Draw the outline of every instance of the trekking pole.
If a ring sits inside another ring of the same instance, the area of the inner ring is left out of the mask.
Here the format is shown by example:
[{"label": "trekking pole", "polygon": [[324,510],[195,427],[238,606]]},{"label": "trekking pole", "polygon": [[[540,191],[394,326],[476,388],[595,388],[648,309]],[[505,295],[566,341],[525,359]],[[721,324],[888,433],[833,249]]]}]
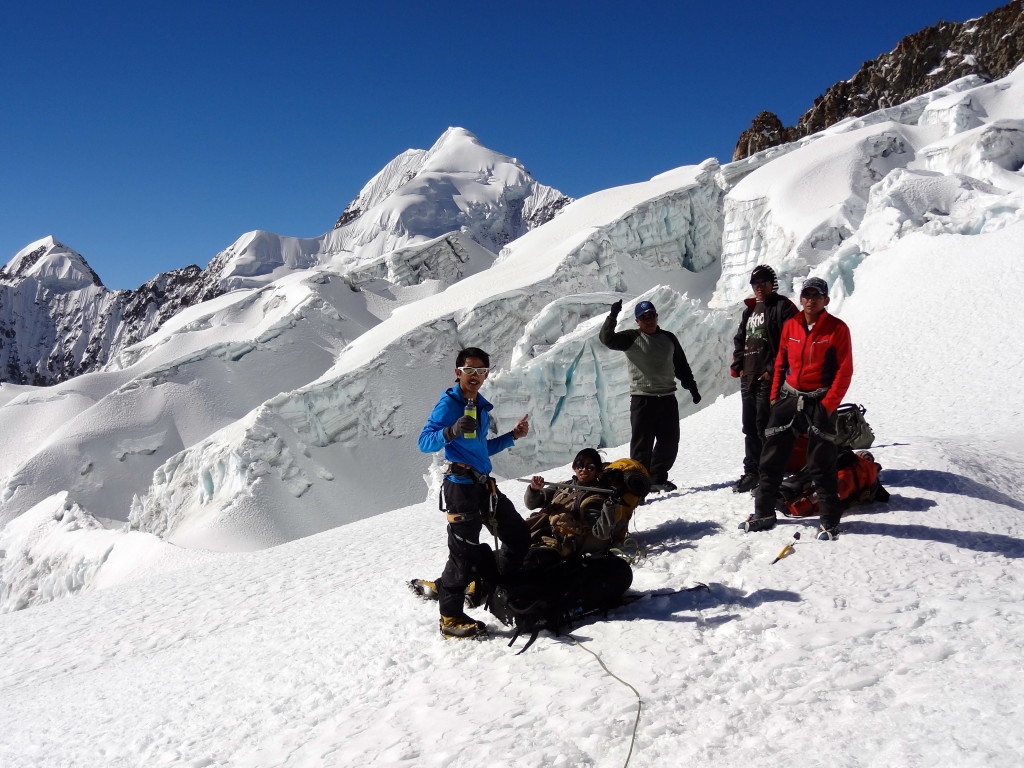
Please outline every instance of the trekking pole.
[{"label": "trekking pole", "polygon": [[794,533],[794,541],[786,544],[775,559],[770,564],[774,564],[785,557],[795,552],[794,545],[800,538],[800,531]]}]

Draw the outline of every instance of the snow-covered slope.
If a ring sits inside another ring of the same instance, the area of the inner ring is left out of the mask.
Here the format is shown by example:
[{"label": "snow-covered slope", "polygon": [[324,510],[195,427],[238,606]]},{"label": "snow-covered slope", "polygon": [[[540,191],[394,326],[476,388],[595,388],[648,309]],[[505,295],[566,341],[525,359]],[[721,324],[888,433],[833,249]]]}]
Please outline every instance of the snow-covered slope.
[{"label": "snow-covered slope", "polygon": [[[895,766],[1017,767],[1024,746],[1019,723],[1023,669],[1024,498],[1018,481],[1024,468],[1020,366],[1005,359],[1024,320],[1020,303],[961,299],[990,297],[993,284],[1018,281],[1024,252],[1024,225],[976,235],[911,235],[864,261],[842,315],[852,328],[857,366],[851,397],[867,405],[890,504],[861,507],[845,517],[837,542],[814,542],[807,521],[784,520],[773,533],[743,534],[734,526],[751,511],[751,497],[730,492],[743,452],[735,393],[686,418],[675,478],[681,488],[637,509],[634,528],[647,553],[633,573],[636,593],[669,592],[705,582],[710,590],[651,597],[576,627],[561,639],[545,634],[521,657],[505,645],[512,635],[480,609],[470,613],[489,622],[494,638],[486,643],[446,641],[437,635],[437,606],[414,599],[405,587],[408,578],[436,576],[445,558],[444,521],[433,499],[259,552],[199,556],[143,580],[6,615],[0,623],[0,696],[0,764],[14,768],[72,765],[90,768],[137,765],[258,767],[512,765],[659,768],[669,765],[783,765],[795,768],[891,768]],[[797,530],[805,532],[792,555],[771,563]],[[525,485],[509,480],[501,488],[518,503]],[[934,371],[937,342],[950,369]],[[559,480],[571,473],[562,465],[544,473]],[[973,380],[956,373],[977,367],[985,373]],[[608,447],[608,458],[623,456],[627,447]]]},{"label": "snow-covered slope", "polygon": [[[27,566],[38,554],[0,560],[1,604],[8,608],[45,601],[53,592],[37,585],[74,571],[73,592],[106,582],[103,552],[80,556],[63,522],[93,519],[104,527],[124,565],[132,546],[117,528],[189,548],[235,550],[271,546],[422,500],[436,481],[439,459],[418,453],[416,439],[426,414],[451,379],[454,353],[461,345],[480,345],[492,352],[495,372],[489,383],[501,429],[529,412],[533,436],[497,459],[497,472],[510,477],[565,463],[582,445],[621,445],[628,437],[624,360],[595,341],[609,303],[625,298],[624,327],[631,323],[629,308],[641,297],[656,301],[664,325],[680,335],[707,405],[736,389],[725,369],[745,279],[753,265],[766,260],[779,270],[784,292],[811,272],[833,284],[833,309],[843,316],[874,260],[917,238],[940,250],[988,242],[1020,223],[1022,71],[994,84],[964,81],[905,105],[839,125],[789,148],[720,168],[714,159],[584,198],[503,248],[496,260],[471,236],[481,229],[468,223],[457,233],[416,241],[357,263],[339,258],[305,267],[298,247],[276,262],[283,243],[256,236],[222,265],[246,286],[181,313],[148,338],[120,353],[107,369],[46,390],[27,389],[0,400],[0,513],[4,522],[32,517],[2,531],[5,552],[47,551],[45,571]],[[401,161],[360,195],[364,206],[334,233],[339,239],[385,199],[422,198],[434,166],[419,154]],[[461,132],[449,132],[432,151],[450,171],[453,146],[476,158],[480,145]],[[913,286],[902,286],[894,315],[914,313]],[[1015,244],[999,239],[1012,267]],[[697,410],[683,397],[679,413],[688,417]],[[925,314],[922,329],[946,324]],[[48,516],[40,509],[75,510]]]},{"label": "snow-covered slope", "polygon": [[[723,169],[731,187],[726,197],[721,280],[711,306],[727,306],[744,297],[750,272],[757,263],[769,263],[777,268],[785,292],[810,269],[843,253],[845,261],[883,247],[902,230],[876,233],[874,226],[865,227],[861,238],[855,237],[869,211],[890,207],[901,212],[893,220],[905,233],[950,215],[951,193],[938,190],[939,184],[963,190],[952,195],[964,199],[960,206],[971,221],[957,229],[956,221],[944,231],[969,231],[974,225],[997,226],[990,218],[1014,219],[1020,206],[1015,202],[1024,182],[1020,169],[1024,159],[1020,70],[991,85],[971,76],[896,107],[844,121],[792,145],[770,149]],[[965,198],[990,189],[993,210]],[[863,237],[880,238],[875,242],[855,245]],[[929,232],[944,229],[929,224]]]}]

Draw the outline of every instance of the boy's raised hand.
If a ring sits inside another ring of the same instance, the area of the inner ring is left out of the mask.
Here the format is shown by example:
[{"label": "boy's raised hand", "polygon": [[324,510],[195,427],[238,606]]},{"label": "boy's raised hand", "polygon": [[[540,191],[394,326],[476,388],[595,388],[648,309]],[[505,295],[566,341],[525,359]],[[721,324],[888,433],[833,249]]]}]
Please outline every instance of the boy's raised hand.
[{"label": "boy's raised hand", "polygon": [[529,431],[529,414],[525,414],[519,421],[512,430],[512,434],[515,439],[519,439],[526,436]]}]

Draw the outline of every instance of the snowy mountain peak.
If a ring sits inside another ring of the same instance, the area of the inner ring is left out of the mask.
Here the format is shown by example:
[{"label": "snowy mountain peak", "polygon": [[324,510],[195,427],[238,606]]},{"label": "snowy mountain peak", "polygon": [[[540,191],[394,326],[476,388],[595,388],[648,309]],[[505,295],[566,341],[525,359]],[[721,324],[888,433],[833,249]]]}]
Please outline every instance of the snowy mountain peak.
[{"label": "snowy mountain peak", "polygon": [[515,159],[489,149],[482,144],[476,135],[466,129],[450,126],[424,156],[424,162],[421,172],[489,173],[498,168],[514,169],[527,178],[530,173]]},{"label": "snowy mountain peak", "polygon": [[25,279],[34,279],[42,286],[52,291],[63,292],[76,290],[90,286],[102,286],[101,280],[80,254],[67,247],[50,235],[30,244],[20,251],[15,256],[0,272],[0,280],[20,282]]},{"label": "snowy mountain peak", "polygon": [[408,149],[393,159],[365,185],[356,197],[345,209],[335,224],[336,229],[352,223],[364,213],[393,195],[423,172],[444,173],[478,173],[482,171],[490,171],[498,165],[517,165],[526,176],[530,175],[515,160],[485,148],[475,134],[461,127],[449,127],[437,140],[429,150]]},{"label": "snowy mountain peak", "polygon": [[440,148],[450,143],[455,144],[462,144],[468,142],[476,145],[486,150],[480,143],[479,138],[472,132],[462,127],[452,126],[447,129],[438,139],[427,154],[434,154],[438,152]]},{"label": "snowy mountain peak", "polygon": [[0,381],[47,386],[97,368],[157,329],[180,310],[236,289],[260,288],[297,271],[324,268],[343,275],[352,290],[363,290],[371,317],[380,319],[411,298],[429,295],[489,266],[503,246],[553,217],[570,199],[553,189],[537,183],[517,160],[485,148],[476,136],[463,128],[449,128],[429,150],[409,150],[396,157],[371,179],[346,210],[335,229],[317,237],[291,237],[258,230],[247,233],[213,258],[204,271],[193,266],[163,274],[134,291],[109,291],[81,256],[49,236],[26,247],[0,272]]},{"label": "snowy mountain peak", "polygon": [[408,150],[397,156],[367,183],[338,219],[329,241],[333,252],[359,250],[363,256],[379,256],[395,249],[455,232],[462,232],[479,244],[496,253],[509,242],[549,220],[572,200],[556,190],[538,183],[518,160],[485,147],[473,133],[463,128],[449,127],[428,150]]}]

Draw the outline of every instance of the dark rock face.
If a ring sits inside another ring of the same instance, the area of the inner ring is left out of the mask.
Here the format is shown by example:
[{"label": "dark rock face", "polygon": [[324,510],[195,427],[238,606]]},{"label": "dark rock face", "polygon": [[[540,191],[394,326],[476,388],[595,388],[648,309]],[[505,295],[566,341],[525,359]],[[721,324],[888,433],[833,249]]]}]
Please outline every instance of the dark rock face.
[{"label": "dark rock face", "polygon": [[125,298],[122,303],[121,317],[124,327],[119,339],[118,349],[137,343],[158,329],[169,319],[185,308],[219,296],[224,292],[212,276],[210,269],[202,270],[196,264],[162,273],[136,290],[122,292]]},{"label": "dark rock face", "polygon": [[900,104],[965,76],[976,75],[990,81],[1004,77],[1024,60],[1024,0],[1015,0],[977,19],[964,22],[942,22],[904,38],[893,51],[866,62],[851,80],[838,82],[815,100],[812,106],[793,127],[783,127],[778,117],[770,112],[762,112],[739,138],[732,159],[740,160],[764,149],[799,139],[824,129],[847,117],[861,116],[877,110]]},{"label": "dark rock face", "polygon": [[47,287],[24,273],[45,254],[46,248],[41,248],[22,259],[19,269],[13,273],[0,269],[0,382],[48,386],[100,368],[121,350],[143,339],[184,308],[214,298],[223,292],[214,276],[219,273],[213,264],[205,271],[194,265],[161,274],[137,289],[112,291],[106,288],[92,270],[85,265],[93,279],[92,286],[71,290],[58,290]]},{"label": "dark rock face", "polygon": [[766,148],[783,144],[792,140],[792,129],[785,127],[777,115],[769,111],[762,111],[754,119],[750,127],[741,134],[733,154],[733,160],[740,160]]}]

